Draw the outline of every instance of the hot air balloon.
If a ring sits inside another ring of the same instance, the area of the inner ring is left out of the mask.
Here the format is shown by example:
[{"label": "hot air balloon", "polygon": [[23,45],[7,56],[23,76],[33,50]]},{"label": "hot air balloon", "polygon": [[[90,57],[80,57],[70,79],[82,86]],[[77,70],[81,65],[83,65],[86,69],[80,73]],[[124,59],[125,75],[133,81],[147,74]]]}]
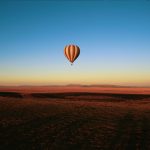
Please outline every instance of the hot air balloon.
[{"label": "hot air balloon", "polygon": [[67,58],[71,63],[71,66],[76,59],[77,59],[80,54],[80,48],[76,45],[67,45],[64,50],[64,53]]}]

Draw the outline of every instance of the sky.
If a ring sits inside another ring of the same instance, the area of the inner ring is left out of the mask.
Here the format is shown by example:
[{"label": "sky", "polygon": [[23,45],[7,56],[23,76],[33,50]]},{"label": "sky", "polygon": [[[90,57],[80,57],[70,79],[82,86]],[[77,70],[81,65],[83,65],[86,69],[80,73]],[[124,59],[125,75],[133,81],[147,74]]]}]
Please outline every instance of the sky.
[{"label": "sky", "polygon": [[[150,0],[69,0],[17,0],[1,0],[0,3],[0,85],[55,85],[78,84],[98,84],[123,85],[146,86],[150,86]],[[72,67],[64,55],[64,47],[70,44],[74,44],[79,46],[81,51],[79,58],[75,61]]]}]

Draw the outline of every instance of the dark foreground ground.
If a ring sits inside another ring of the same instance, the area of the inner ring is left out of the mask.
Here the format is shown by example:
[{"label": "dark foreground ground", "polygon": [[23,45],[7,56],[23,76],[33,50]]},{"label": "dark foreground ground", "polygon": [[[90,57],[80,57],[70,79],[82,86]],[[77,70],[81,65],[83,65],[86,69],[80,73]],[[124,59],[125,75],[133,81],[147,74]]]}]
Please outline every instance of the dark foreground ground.
[{"label": "dark foreground ground", "polygon": [[39,150],[150,150],[150,95],[130,94],[85,93],[42,93],[24,94],[12,92],[0,92],[0,150],[28,150],[32,149]]}]

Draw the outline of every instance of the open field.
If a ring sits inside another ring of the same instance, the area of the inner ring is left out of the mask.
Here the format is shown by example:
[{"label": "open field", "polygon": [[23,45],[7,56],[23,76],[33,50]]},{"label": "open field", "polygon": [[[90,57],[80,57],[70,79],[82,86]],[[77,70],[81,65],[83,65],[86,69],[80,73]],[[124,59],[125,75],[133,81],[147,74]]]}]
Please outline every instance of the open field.
[{"label": "open field", "polygon": [[80,86],[19,86],[17,87],[11,86],[7,87],[9,86],[3,87],[5,86],[0,86],[0,91],[3,92],[7,91],[12,92],[17,92],[26,94],[31,93],[56,93],[73,92],[82,92],[99,93],[116,93],[134,94],[150,94],[150,88],[138,87],[121,87],[121,88],[118,86],[113,87],[113,86]]},{"label": "open field", "polygon": [[118,88],[96,88],[97,90],[86,88],[78,89],[74,87],[71,88],[67,87],[63,89],[63,87],[57,89],[57,87],[53,88],[41,89],[37,87],[30,88],[32,87],[16,88],[11,87],[7,88],[0,88],[0,149],[5,150],[28,150],[32,149],[39,150],[109,150],[150,150],[150,88],[124,88],[126,89]]}]

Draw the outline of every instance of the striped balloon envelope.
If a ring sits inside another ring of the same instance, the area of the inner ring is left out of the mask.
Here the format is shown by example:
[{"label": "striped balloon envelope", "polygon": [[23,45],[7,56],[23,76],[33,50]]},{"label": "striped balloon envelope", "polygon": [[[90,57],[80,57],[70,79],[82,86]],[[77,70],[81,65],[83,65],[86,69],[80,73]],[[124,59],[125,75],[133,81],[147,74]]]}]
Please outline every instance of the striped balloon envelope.
[{"label": "striped balloon envelope", "polygon": [[64,53],[67,58],[71,63],[71,66],[76,59],[77,59],[80,54],[80,48],[76,45],[67,45],[64,50]]}]

